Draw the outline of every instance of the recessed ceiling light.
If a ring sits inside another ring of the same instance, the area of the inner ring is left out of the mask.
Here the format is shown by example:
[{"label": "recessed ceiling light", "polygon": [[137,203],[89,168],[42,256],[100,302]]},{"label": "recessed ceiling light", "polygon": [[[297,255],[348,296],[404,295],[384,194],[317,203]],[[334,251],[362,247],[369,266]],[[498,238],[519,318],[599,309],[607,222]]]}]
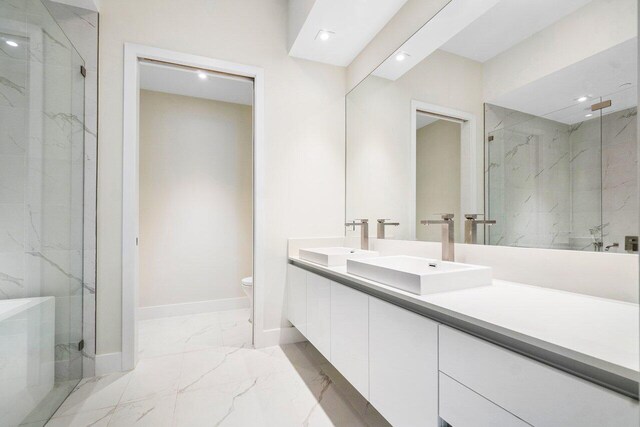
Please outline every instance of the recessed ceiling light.
[{"label": "recessed ceiling light", "polygon": [[583,102],[587,100],[589,98],[586,96],[582,96],[578,98],[577,99],[578,102]]},{"label": "recessed ceiling light", "polygon": [[201,71],[199,72],[198,73],[198,77],[203,80],[207,79],[207,74]]},{"label": "recessed ceiling light", "polygon": [[405,52],[398,52],[395,57],[396,61],[400,61],[399,62],[403,61],[410,56],[410,55]]},{"label": "recessed ceiling light", "polygon": [[327,30],[321,30],[317,33],[316,38],[316,40],[326,41],[329,40],[334,33],[334,32]]},{"label": "recessed ceiling light", "polygon": [[11,40],[7,40],[6,43],[8,45],[13,47],[17,47],[18,46],[18,42],[17,44],[16,42]]},{"label": "recessed ceiling light", "polygon": [[589,113],[584,116],[586,117],[589,118],[587,117],[591,117],[594,115],[591,113]]}]

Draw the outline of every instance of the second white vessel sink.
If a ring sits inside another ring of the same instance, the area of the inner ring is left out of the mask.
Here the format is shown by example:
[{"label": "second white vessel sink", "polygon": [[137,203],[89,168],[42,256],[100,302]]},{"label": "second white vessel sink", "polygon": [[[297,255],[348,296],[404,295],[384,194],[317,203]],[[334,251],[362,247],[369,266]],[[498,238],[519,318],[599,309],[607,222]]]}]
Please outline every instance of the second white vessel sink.
[{"label": "second white vessel sink", "polygon": [[347,259],[347,272],[377,282],[420,295],[464,289],[488,285],[492,283],[492,272],[490,267],[479,266],[410,256],[390,256],[370,259]]},{"label": "second white vessel sink", "polygon": [[299,249],[299,257],[304,260],[309,261],[329,267],[344,266],[348,259],[353,259],[377,257],[379,253],[375,251],[371,251],[344,247],[324,247],[320,248],[315,248]]}]

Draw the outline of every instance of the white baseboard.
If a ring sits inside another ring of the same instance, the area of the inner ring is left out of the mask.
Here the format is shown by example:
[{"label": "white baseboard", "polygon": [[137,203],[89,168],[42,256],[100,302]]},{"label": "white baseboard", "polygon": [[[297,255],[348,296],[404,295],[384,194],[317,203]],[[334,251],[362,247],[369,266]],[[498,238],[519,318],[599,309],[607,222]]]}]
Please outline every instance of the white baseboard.
[{"label": "white baseboard", "polygon": [[250,304],[248,297],[233,298],[214,300],[201,301],[185,303],[142,307],[138,307],[137,312],[138,320],[145,320],[168,317],[188,315],[217,311],[223,311],[237,309],[248,308]]},{"label": "white baseboard", "polygon": [[260,337],[260,342],[255,342],[255,347],[259,348],[272,346],[285,344],[289,344],[306,341],[306,338],[294,327],[284,327],[282,328],[277,328],[266,330],[264,330]]},{"label": "white baseboard", "polygon": [[113,353],[108,353],[95,356],[95,375],[98,376],[116,372],[122,371],[122,352],[115,352]]}]

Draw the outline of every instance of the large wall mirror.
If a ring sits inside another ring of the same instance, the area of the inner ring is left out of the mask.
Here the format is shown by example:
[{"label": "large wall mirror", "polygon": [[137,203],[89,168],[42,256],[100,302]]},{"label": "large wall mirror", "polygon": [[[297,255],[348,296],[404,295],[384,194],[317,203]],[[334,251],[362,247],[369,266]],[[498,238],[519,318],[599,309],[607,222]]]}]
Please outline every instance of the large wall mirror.
[{"label": "large wall mirror", "polygon": [[[637,57],[637,0],[451,0],[428,22],[347,95],[346,219],[384,220],[393,225],[383,226],[385,239],[440,241],[440,228],[422,225],[421,220],[438,219],[444,213],[454,214],[456,242],[590,251],[637,252],[638,216]],[[373,225],[370,235],[377,238],[377,228]]]}]

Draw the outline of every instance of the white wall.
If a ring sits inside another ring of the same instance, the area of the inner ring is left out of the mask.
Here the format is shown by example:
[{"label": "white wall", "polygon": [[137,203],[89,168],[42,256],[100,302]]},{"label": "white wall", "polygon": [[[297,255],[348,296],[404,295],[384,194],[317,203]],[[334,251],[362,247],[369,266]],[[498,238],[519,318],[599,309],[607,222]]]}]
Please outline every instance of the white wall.
[{"label": "white wall", "polygon": [[420,224],[420,220],[430,218],[436,213],[453,213],[458,226],[454,229],[457,242],[463,242],[463,234],[461,206],[461,177],[460,173],[461,145],[461,124],[445,120],[439,120],[417,130],[416,150],[416,238],[420,240],[441,242],[441,226],[425,226]]},{"label": "white wall", "polygon": [[139,266],[140,282],[139,303],[141,307],[243,297],[240,285],[241,278],[252,275],[252,109],[248,106],[143,90],[140,94],[140,221]]},{"label": "white wall", "polygon": [[257,249],[266,253],[266,282],[255,286],[265,286],[264,329],[278,328],[284,323],[283,314],[287,238],[294,235],[318,236],[342,234],[344,215],[344,113],[345,69],[291,58],[287,54],[287,0],[185,0],[178,2],[167,0],[111,0],[102,4],[100,20],[100,130],[98,196],[98,282],[97,301],[98,354],[121,351],[121,261],[123,54],[123,42],[130,42],[263,67],[265,71],[266,199],[266,238]]},{"label": "white wall", "polygon": [[484,98],[486,102],[491,102],[501,95],[612,47],[637,36],[637,0],[594,0],[588,4],[506,51],[485,62],[484,77]]},{"label": "white wall", "polygon": [[[411,99],[475,114],[478,124],[476,131],[478,208],[482,212],[483,176],[483,147],[482,64],[453,54],[438,50],[395,82],[372,75],[347,96],[347,198],[347,219],[360,218],[389,218],[400,223],[399,227],[388,228],[390,238],[409,239],[414,237],[410,235],[411,168]],[[369,232],[375,237],[375,228]]]}]

